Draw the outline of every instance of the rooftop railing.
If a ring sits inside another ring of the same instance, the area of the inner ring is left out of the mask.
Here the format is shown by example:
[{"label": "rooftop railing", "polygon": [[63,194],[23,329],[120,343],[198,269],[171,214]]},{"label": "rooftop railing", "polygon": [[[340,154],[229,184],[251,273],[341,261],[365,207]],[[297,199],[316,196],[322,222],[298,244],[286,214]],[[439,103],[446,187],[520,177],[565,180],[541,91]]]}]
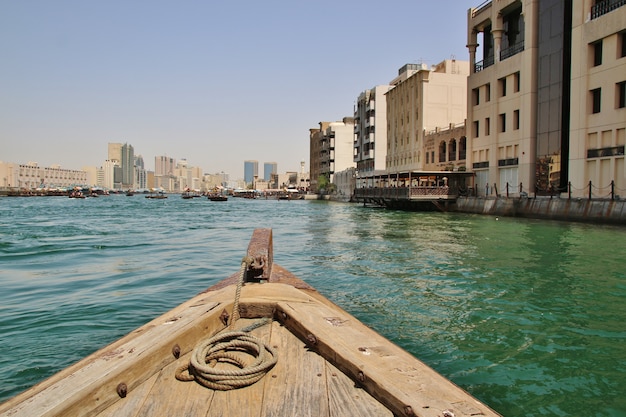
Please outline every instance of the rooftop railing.
[{"label": "rooftop railing", "polygon": [[626,0],[605,0],[592,6],[591,11],[591,19],[595,19],[620,7],[626,5]]}]

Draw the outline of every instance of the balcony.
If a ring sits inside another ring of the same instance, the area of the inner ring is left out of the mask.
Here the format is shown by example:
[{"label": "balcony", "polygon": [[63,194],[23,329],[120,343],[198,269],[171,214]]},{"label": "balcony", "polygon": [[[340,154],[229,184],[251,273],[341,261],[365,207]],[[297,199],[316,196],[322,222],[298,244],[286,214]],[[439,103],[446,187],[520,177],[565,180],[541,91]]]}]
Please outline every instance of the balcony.
[{"label": "balcony", "polygon": [[500,59],[501,61],[506,59],[523,51],[524,51],[524,41],[521,41],[502,50],[500,54]]},{"label": "balcony", "polygon": [[474,70],[475,73],[477,73],[488,67],[493,65],[494,63],[494,57],[490,56],[481,61],[475,63]]},{"label": "balcony", "polygon": [[591,11],[591,20],[595,19],[620,7],[626,5],[626,0],[606,0],[592,6]]}]

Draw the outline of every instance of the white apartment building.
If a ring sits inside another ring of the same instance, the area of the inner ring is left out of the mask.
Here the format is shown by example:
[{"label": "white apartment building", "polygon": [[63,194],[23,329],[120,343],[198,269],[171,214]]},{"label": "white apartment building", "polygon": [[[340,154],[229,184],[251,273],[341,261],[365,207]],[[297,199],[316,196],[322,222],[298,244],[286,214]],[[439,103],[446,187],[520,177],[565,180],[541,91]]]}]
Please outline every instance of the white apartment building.
[{"label": "white apartment building", "polygon": [[320,153],[321,174],[326,176],[332,184],[335,173],[350,168],[354,167],[353,153],[354,151],[354,118],[345,116],[341,122],[330,122],[322,132],[321,138]]},{"label": "white apartment building", "polygon": [[424,169],[425,159],[423,152],[424,148],[424,133],[440,127],[464,122],[467,110],[467,77],[469,73],[469,62],[450,59],[431,67],[424,64],[408,64],[400,68],[398,77],[390,82],[393,87],[386,93],[387,119],[387,144],[386,167],[388,172],[393,173]]},{"label": "white apartment building", "polygon": [[[390,85],[380,85],[360,93],[354,111],[354,161],[356,165],[356,175],[361,177],[384,172],[387,156],[387,116],[386,93],[393,87]],[[366,185],[366,180],[357,181],[357,187]]]}]

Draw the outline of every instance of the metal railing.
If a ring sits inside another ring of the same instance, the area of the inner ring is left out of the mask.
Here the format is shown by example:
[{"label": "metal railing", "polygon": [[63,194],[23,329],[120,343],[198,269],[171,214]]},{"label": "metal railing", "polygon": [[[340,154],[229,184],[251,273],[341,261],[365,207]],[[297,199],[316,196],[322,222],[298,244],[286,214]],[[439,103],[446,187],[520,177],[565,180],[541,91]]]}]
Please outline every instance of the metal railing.
[{"label": "metal railing", "polygon": [[626,5],[626,0],[606,0],[592,6],[591,11],[591,20],[595,19],[620,7]]},{"label": "metal railing", "polygon": [[[574,192],[578,195],[585,195],[587,200],[608,200],[615,201],[626,197],[626,189],[617,188],[614,179],[607,186],[597,186],[590,180],[584,187],[578,188],[573,186],[571,182],[568,182],[567,188],[561,189],[553,186],[549,186],[545,188],[535,187],[534,194],[535,198],[540,195],[552,198],[557,196],[560,197],[562,193],[567,193],[567,198],[572,200]],[[514,198],[529,197],[529,190],[525,189],[522,183],[517,184],[511,184],[507,182],[504,186],[502,195],[496,183],[492,185],[486,184],[484,188],[484,195],[480,190],[478,185],[476,184],[473,189],[463,190],[458,194],[464,196],[477,196],[482,195],[486,196],[493,195],[497,197]]]}]

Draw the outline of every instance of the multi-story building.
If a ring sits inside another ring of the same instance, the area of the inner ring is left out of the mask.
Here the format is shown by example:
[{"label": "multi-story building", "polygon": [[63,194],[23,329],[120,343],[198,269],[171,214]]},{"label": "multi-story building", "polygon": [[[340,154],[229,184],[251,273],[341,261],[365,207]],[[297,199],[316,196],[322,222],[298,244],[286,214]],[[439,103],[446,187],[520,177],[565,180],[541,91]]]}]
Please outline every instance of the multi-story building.
[{"label": "multi-story building", "polygon": [[610,0],[599,1],[587,0],[574,0],[572,10],[571,41],[571,112],[569,132],[569,158],[568,181],[572,184],[573,194],[588,195],[590,182],[592,195],[599,197],[608,197],[612,192],[623,197],[626,193],[626,171],[625,160],[626,130],[626,1]]},{"label": "multi-story building", "polygon": [[131,188],[134,186],[135,178],[135,164],[134,149],[132,145],[126,143],[121,146],[121,156],[120,165],[122,173],[121,184],[122,182],[122,188]]},{"label": "multi-story building", "polygon": [[464,171],[467,169],[466,164],[467,150],[466,129],[465,122],[458,124],[451,124],[447,127],[443,128],[437,128],[424,134],[424,162],[423,169],[426,171]]},{"label": "multi-story building", "polygon": [[424,169],[424,133],[442,126],[447,126],[451,123],[462,123],[466,117],[467,106],[466,93],[469,70],[469,62],[449,59],[429,68],[426,64],[408,64],[400,68],[398,76],[389,83],[393,86],[387,93],[387,144],[386,169],[391,173],[404,172]]},{"label": "multi-story building", "polygon": [[[468,44],[471,74],[468,79],[468,131],[472,149],[468,159],[475,174],[479,192],[491,193],[508,187],[514,193],[534,188],[536,179],[535,173],[538,148],[542,148],[541,152],[547,159],[561,151],[561,138],[557,137],[561,129],[559,100],[550,100],[551,94],[543,95],[545,116],[554,120],[550,123],[542,124],[545,129],[543,139],[538,141],[538,77],[539,55],[543,57],[546,74],[546,87],[562,90],[563,72],[558,52],[563,46],[562,29],[555,29],[556,37],[546,32],[542,48],[539,47],[539,0],[504,0],[496,2],[484,3],[479,9],[470,9],[468,13]],[[546,14],[543,19],[558,18],[558,11],[547,6],[553,1],[547,0],[544,4]],[[550,54],[556,54],[552,60]],[[543,141],[544,147],[538,144]]]},{"label": "multi-story building", "polygon": [[135,172],[134,189],[147,189],[147,173],[142,155],[137,155],[135,158]]},{"label": "multi-story building", "polygon": [[277,174],[277,163],[275,162],[265,162],[264,165],[264,177],[263,177],[266,181],[270,181],[272,178],[272,174]]},{"label": "multi-story building", "polygon": [[108,155],[107,160],[113,161],[117,161],[119,163],[121,162],[122,156],[122,144],[120,143],[108,143]]},{"label": "multi-story building", "polygon": [[330,122],[320,122],[318,128],[313,128],[309,129],[310,150],[309,154],[310,162],[310,184],[312,192],[317,192],[319,188],[318,184],[321,176],[326,172],[328,172],[328,167],[322,165],[322,146],[323,142],[322,139],[327,128]]},{"label": "multi-story building", "polygon": [[110,189],[115,189],[115,176],[116,166],[119,170],[118,161],[116,160],[106,160],[102,168],[102,183],[97,184],[105,188]]},{"label": "multi-story building", "polygon": [[[354,111],[354,153],[353,160],[356,164],[357,176],[366,177],[371,174],[380,173],[385,170],[387,151],[387,118],[386,94],[392,86],[388,85],[380,85],[360,93]],[[365,181],[357,181],[357,186],[365,185]]]},{"label": "multi-story building", "polygon": [[354,118],[350,117],[345,117],[342,121],[332,122],[328,123],[326,130],[322,132],[321,141],[321,152],[320,161],[323,168],[322,175],[325,175],[332,184],[334,181],[334,176],[335,172],[339,172],[355,166],[353,158],[354,146]]},{"label": "multi-story building", "polygon": [[8,163],[0,162],[0,175],[2,178],[2,186],[5,188],[12,188],[29,189],[83,186],[87,185],[87,173],[84,171],[64,169],[58,165],[54,165],[49,167],[41,167],[35,162],[29,162],[25,164]]},{"label": "multi-story building", "polygon": [[476,175],[477,188],[491,194],[495,191],[550,193],[569,190],[574,195],[587,195],[590,182],[602,188],[612,185],[626,188],[624,164],[624,132],[626,125],[626,111],[623,104],[626,61],[624,42],[626,27],[626,2],[621,0],[499,0],[468,11],[468,43],[471,73],[468,80],[468,131],[472,149],[468,159]]},{"label": "multi-story building", "polygon": [[255,181],[255,177],[258,178],[258,161],[254,160],[248,160],[244,161],[244,180],[247,184],[251,184]]},{"label": "multi-story building", "polygon": [[176,165],[175,159],[170,157],[164,156],[156,156],[155,159],[155,176],[159,176],[172,175],[173,172]]}]

